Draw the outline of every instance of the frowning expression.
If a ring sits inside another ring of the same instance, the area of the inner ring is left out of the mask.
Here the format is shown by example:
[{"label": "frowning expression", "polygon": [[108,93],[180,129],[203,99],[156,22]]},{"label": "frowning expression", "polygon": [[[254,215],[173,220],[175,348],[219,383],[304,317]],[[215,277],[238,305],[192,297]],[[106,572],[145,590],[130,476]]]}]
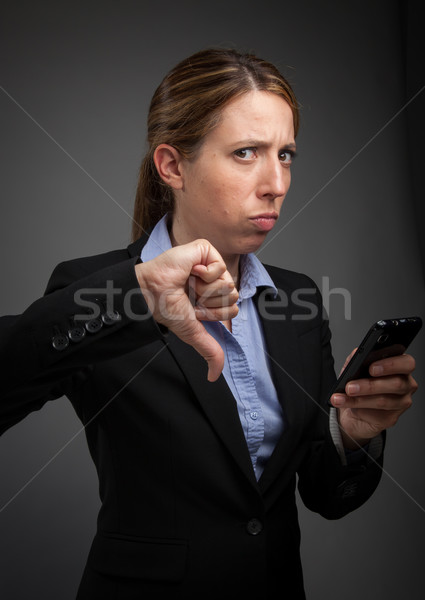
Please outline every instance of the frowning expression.
[{"label": "frowning expression", "polygon": [[225,259],[257,250],[277,221],[285,196],[290,186],[291,177],[290,168],[295,149],[293,118],[292,110],[285,100],[276,94],[260,91],[252,91],[232,101],[223,109],[219,123],[205,138],[195,158],[188,160],[182,159],[180,166],[182,188],[175,191],[175,208],[172,231],[175,240],[180,244],[199,238],[206,238],[216,247]]}]

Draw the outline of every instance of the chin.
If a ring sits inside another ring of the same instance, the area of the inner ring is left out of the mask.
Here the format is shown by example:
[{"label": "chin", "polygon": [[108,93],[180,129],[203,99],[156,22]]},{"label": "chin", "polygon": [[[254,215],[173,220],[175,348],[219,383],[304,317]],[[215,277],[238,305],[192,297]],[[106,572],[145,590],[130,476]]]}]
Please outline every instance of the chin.
[{"label": "chin", "polygon": [[265,240],[266,235],[262,235],[261,238],[262,239],[258,238],[255,240],[251,240],[248,242],[243,243],[245,244],[241,244],[239,251],[236,253],[240,254],[244,254],[255,253],[261,246]]}]

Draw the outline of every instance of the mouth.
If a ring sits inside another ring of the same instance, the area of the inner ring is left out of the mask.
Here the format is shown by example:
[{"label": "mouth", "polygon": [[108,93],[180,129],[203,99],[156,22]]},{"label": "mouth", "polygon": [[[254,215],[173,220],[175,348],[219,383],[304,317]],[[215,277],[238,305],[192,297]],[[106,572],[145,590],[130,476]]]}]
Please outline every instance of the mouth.
[{"label": "mouth", "polygon": [[266,213],[260,214],[250,218],[249,220],[254,223],[257,228],[261,231],[265,231],[267,232],[271,230],[274,226],[277,220],[278,215],[275,211],[270,213]]}]

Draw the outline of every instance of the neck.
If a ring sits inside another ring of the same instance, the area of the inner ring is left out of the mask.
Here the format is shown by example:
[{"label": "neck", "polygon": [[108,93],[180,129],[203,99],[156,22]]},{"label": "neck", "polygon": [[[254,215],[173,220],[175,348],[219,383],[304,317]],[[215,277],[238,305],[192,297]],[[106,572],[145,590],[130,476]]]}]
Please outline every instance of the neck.
[{"label": "neck", "polygon": [[240,278],[240,255],[233,255],[229,256],[221,255],[226,265],[227,269],[235,283],[237,289],[239,290]]}]

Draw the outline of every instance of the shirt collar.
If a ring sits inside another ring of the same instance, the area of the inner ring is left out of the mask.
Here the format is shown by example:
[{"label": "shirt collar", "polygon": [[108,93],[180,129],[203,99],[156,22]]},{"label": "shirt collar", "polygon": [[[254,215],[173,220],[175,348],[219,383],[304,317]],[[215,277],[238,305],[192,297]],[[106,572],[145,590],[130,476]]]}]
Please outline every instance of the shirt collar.
[{"label": "shirt collar", "polygon": [[261,287],[271,288],[276,296],[277,292],[277,289],[268,272],[258,258],[252,253],[241,256],[240,269],[241,274],[239,294],[239,301],[249,298],[252,298],[256,293],[258,288]]},{"label": "shirt collar", "polygon": [[[277,289],[266,269],[255,255],[251,253],[250,254],[242,255],[240,264],[241,276],[239,294],[239,301],[253,297],[256,293],[258,287],[263,287],[272,288],[275,294],[277,294]],[[147,242],[144,246],[141,253],[141,260],[145,262],[155,258],[162,253],[170,249],[172,246],[168,230],[168,214],[165,214],[155,226],[151,233]]]},{"label": "shirt collar", "polygon": [[167,225],[168,225],[168,214],[165,214],[155,226],[149,236],[148,240],[142,249],[141,254],[141,258],[142,262],[146,262],[155,258],[172,247]]}]

